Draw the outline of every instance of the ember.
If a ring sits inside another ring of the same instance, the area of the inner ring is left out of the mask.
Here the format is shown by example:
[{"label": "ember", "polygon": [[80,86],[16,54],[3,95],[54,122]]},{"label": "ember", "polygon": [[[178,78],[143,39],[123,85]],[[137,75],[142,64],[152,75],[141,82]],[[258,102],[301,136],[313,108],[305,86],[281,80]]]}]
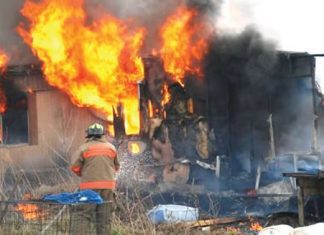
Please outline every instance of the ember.
[{"label": "ember", "polygon": [[148,115],[151,119],[154,115],[152,114],[154,114],[153,107],[152,108],[152,103],[149,99],[148,106]]},{"label": "ember", "polygon": [[253,231],[260,231],[264,228],[257,222],[255,222],[251,224],[250,230]]},{"label": "ember", "polygon": [[142,62],[138,54],[144,38],[144,28],[136,29],[131,32],[129,25],[107,14],[90,24],[86,23],[87,17],[83,4],[83,0],[70,1],[48,0],[37,2],[27,0],[20,13],[30,21],[29,27],[22,24],[17,28],[18,32],[32,49],[34,54],[43,62],[43,71],[50,85],[57,87],[69,95],[73,103],[81,107],[90,107],[105,113],[108,120],[112,120],[113,116],[112,107],[122,102],[125,107],[126,134],[138,133],[139,123],[138,107],[136,82],[143,77],[143,67]]},{"label": "ember", "polygon": [[130,148],[130,152],[133,154],[135,154],[135,155],[140,153],[140,145],[137,143],[130,143],[130,147],[128,148]]},{"label": "ember", "polygon": [[163,88],[163,98],[161,103],[162,105],[163,106],[170,102],[171,96],[168,90],[168,89],[167,85],[164,85]]}]

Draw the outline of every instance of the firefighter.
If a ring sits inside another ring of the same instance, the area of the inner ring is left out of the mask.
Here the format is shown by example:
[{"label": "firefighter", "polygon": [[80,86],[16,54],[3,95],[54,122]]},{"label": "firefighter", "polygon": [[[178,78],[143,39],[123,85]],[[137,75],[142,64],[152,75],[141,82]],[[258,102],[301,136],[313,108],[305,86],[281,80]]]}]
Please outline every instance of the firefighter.
[{"label": "firefighter", "polygon": [[120,165],[118,159],[116,149],[113,145],[106,140],[104,136],[105,133],[104,128],[101,124],[95,123],[86,128],[86,142],[79,147],[72,157],[72,163],[71,170],[77,175],[81,177],[81,182],[79,186],[80,190],[90,189],[95,191],[100,194],[105,203],[101,204],[85,204],[76,206],[75,223],[73,223],[73,229],[76,234],[89,234],[90,224],[91,221],[96,221],[96,226],[97,234],[111,234],[111,224],[112,214],[115,207],[115,203],[114,190],[116,186],[115,174],[119,169]]}]

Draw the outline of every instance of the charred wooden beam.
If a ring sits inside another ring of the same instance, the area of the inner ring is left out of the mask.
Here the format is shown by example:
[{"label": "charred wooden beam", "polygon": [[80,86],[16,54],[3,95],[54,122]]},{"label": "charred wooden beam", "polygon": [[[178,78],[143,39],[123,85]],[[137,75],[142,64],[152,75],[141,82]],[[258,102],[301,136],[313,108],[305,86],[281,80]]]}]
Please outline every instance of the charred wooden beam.
[{"label": "charred wooden beam", "polygon": [[125,126],[125,120],[123,111],[123,107],[121,103],[119,103],[116,108],[116,110],[113,106],[113,124],[115,136],[117,138],[121,137],[126,135]]},{"label": "charred wooden beam", "polygon": [[298,205],[299,224],[302,226],[304,225],[305,216],[304,213],[304,209],[305,201],[304,197],[307,196],[324,196],[324,178],[323,171],[319,171],[316,173],[299,172],[297,173],[284,173],[283,175],[288,177],[292,177],[296,178],[296,182],[298,187],[297,191]]}]

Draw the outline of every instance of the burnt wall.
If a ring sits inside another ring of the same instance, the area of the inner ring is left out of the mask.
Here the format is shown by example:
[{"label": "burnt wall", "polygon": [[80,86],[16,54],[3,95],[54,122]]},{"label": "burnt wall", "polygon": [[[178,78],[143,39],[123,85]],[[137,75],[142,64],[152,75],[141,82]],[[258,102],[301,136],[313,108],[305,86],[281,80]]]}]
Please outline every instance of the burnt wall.
[{"label": "burnt wall", "polygon": [[267,156],[269,149],[268,123],[267,121],[268,117],[270,90],[270,79],[277,60],[277,56],[273,45],[264,41],[260,34],[252,29],[248,29],[239,36],[228,36],[218,37],[215,41],[206,60],[206,64],[205,71],[208,90],[208,106],[210,127],[213,128],[215,135],[215,144],[219,155],[226,155],[226,159],[231,167],[232,174],[240,174],[244,172],[253,172],[260,161]]},{"label": "burnt wall", "polygon": [[314,72],[315,58],[307,55],[308,54],[296,53],[282,53],[278,55],[278,64],[275,70],[275,74],[272,78],[271,112],[273,113],[273,117],[274,137],[277,155],[281,155],[296,152],[300,153],[312,151],[313,146],[314,124],[315,116],[313,91],[314,85]]},{"label": "burnt wall", "polygon": [[276,51],[271,43],[265,42],[260,35],[252,30],[248,30],[241,35],[235,37],[227,36],[219,38],[215,41],[206,60],[205,72],[208,92],[208,112],[209,124],[215,134],[215,143],[218,154],[225,155],[231,169],[232,175],[239,175],[245,172],[254,174],[258,165],[263,163],[270,155],[270,125],[269,118],[271,113],[272,115],[276,155],[294,152],[311,151],[314,122],[313,95],[313,82],[312,78],[314,58],[302,53],[285,53]]}]

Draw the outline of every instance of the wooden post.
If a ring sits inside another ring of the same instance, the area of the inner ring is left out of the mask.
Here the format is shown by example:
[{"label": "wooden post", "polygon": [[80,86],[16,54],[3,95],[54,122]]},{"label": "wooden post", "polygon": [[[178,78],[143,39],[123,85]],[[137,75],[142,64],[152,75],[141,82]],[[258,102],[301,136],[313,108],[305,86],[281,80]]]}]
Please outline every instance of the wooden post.
[{"label": "wooden post", "polygon": [[304,193],[302,187],[298,187],[297,191],[298,203],[298,208],[299,224],[300,226],[304,226]]},{"label": "wooden post", "polygon": [[257,172],[255,186],[255,190],[259,190],[259,187],[261,175],[262,171],[261,173],[261,166],[259,162],[257,169]]},{"label": "wooden post", "polygon": [[269,128],[270,142],[270,154],[271,160],[274,160],[276,155],[275,145],[274,134],[273,126],[272,113],[269,116],[268,120],[269,124]]},{"label": "wooden post", "polygon": [[323,165],[324,167],[324,157],[323,159],[324,155],[322,151],[320,151],[319,154],[319,171],[323,171],[324,170]]},{"label": "wooden post", "polygon": [[220,176],[220,167],[221,161],[220,160],[220,156],[217,156],[216,159],[216,166],[215,173],[217,178],[221,177]]},{"label": "wooden post", "polygon": [[2,118],[2,114],[0,114],[0,144],[3,144],[3,131]]},{"label": "wooden post", "polygon": [[[297,166],[298,157],[294,152],[293,157],[293,162],[294,172],[297,172],[298,171]],[[297,189],[296,178],[292,178],[291,176],[292,183],[295,190]]]}]

